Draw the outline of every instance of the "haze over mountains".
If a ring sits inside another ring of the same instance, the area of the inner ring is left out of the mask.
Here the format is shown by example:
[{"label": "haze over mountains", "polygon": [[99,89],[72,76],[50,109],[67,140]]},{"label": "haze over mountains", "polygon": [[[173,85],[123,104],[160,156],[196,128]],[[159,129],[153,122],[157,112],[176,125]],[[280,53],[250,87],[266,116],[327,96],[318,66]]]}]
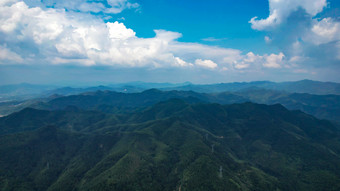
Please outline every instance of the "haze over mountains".
[{"label": "haze over mountains", "polygon": [[[13,112],[18,111],[26,107],[62,109],[69,105],[73,105],[86,109],[94,109],[107,106],[111,112],[120,110],[122,108],[128,108],[133,109],[141,106],[145,107],[170,98],[177,98],[188,99],[188,97],[197,99],[196,102],[204,102],[224,104],[251,102],[266,104],[274,104],[279,103],[292,110],[301,110],[307,113],[323,119],[327,119],[340,122],[340,84],[336,83],[302,80],[304,81],[275,83],[266,81],[260,82],[238,83],[231,83],[204,85],[196,85],[187,83],[181,84],[170,84],[144,83],[140,82],[107,86],[101,86],[82,88],[77,88],[67,87],[54,89],[50,86],[29,85],[25,84],[9,86],[2,90],[1,96],[3,100],[0,104],[0,115],[7,115]],[[158,88],[160,91],[152,90],[147,90],[150,88]],[[75,94],[81,94],[77,96],[69,96]],[[26,99],[30,97],[35,97],[35,99]],[[95,93],[85,93],[87,92],[97,92]],[[44,107],[46,104],[51,106]],[[12,98],[12,101],[7,100]],[[84,108],[86,104],[88,107]],[[85,105],[82,104],[86,101]]]},{"label": "haze over mountains", "polygon": [[265,89],[283,91],[293,93],[307,93],[320,95],[331,94],[340,95],[340,84],[332,82],[323,82],[308,80],[301,80],[303,81],[287,82],[283,82],[277,83],[268,81],[246,82],[223,83],[217,84],[209,84],[205,85],[191,84],[189,81],[181,84],[161,83],[155,83],[133,82],[121,84],[116,84],[87,87],[67,87],[52,85],[37,85],[22,83],[23,84],[5,85],[0,86],[0,101],[6,101],[16,99],[20,99],[50,96],[54,94],[65,95],[77,94],[87,92],[101,90],[106,90],[131,93],[144,91],[145,90],[154,88],[164,90],[182,90],[189,91],[189,90],[203,93],[232,92],[255,87]]}]

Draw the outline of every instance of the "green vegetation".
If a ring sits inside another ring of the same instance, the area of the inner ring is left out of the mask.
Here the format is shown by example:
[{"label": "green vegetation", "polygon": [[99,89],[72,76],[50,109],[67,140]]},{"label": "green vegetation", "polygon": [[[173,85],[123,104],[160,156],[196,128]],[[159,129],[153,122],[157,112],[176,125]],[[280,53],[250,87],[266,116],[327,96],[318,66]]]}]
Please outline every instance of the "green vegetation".
[{"label": "green vegetation", "polygon": [[[86,102],[88,98],[73,103],[82,104],[83,108],[69,107],[61,110],[49,111],[28,108],[0,119],[0,190],[168,190],[271,190],[340,190],[340,129],[327,121],[317,119],[300,111],[290,111],[279,105],[270,106],[250,103],[227,105],[200,103],[188,96],[185,100],[173,99],[155,104],[145,109],[146,105],[138,105],[137,109],[118,113],[106,112],[102,109],[96,110],[92,107],[98,101]],[[154,90],[146,92],[151,104],[152,98],[159,91]],[[103,91],[103,97],[99,96],[97,100],[108,101]],[[92,111],[82,110],[92,108]]]}]

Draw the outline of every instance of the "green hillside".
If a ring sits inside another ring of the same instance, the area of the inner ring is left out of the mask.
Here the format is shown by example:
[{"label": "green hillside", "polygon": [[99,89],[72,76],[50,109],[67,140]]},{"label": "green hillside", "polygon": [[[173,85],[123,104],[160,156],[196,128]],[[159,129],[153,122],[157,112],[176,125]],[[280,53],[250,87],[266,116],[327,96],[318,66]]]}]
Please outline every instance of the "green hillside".
[{"label": "green hillside", "polygon": [[0,190],[6,190],[206,190],[340,190],[340,130],[329,122],[320,120],[298,111],[290,111],[279,105],[270,106],[250,103],[227,105],[200,103],[191,103],[178,99],[172,99],[167,101],[158,103],[145,109],[125,114],[112,114],[95,111],[85,111],[74,107],[57,111],[48,111],[29,109],[0,118],[1,135],[0,140]]}]

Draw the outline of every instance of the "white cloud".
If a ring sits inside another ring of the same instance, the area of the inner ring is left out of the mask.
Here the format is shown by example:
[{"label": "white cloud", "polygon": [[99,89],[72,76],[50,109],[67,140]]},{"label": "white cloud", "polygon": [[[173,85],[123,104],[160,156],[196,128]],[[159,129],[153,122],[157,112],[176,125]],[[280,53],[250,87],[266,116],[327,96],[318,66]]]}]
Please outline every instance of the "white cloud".
[{"label": "white cloud", "polygon": [[139,4],[137,3],[132,3],[127,0],[107,0],[107,2],[111,7],[105,10],[104,12],[109,13],[116,13],[114,14],[122,12],[125,9],[138,8],[139,6]]},{"label": "white cloud", "polygon": [[282,52],[277,55],[276,54],[266,55],[264,56],[265,60],[265,63],[263,65],[264,67],[269,68],[281,68],[282,66],[284,57],[285,57],[283,53]]},{"label": "white cloud", "polygon": [[310,31],[303,40],[311,42],[317,45],[328,43],[333,41],[340,40],[340,23],[336,21],[335,21],[331,18],[325,18],[320,21],[314,20],[314,23],[311,29],[311,33]]},{"label": "white cloud", "polygon": [[260,58],[262,57],[257,55],[256,56],[253,52],[249,52],[248,54],[247,52],[246,58],[244,60],[245,62],[252,63],[259,59]]},{"label": "white cloud", "polygon": [[56,65],[65,64],[70,64],[70,63],[72,64],[86,66],[91,66],[95,65],[95,62],[93,60],[87,59],[68,59],[57,57],[55,57],[51,62],[51,63]]},{"label": "white cloud", "polygon": [[251,65],[244,62],[240,62],[242,63],[235,62],[234,67],[237,69],[242,70],[240,69],[245,69],[251,67],[249,66]]},{"label": "white cloud", "polygon": [[194,66],[193,65],[193,64],[185,62],[185,61],[178,57],[176,57],[174,58],[176,62],[174,63],[182,67]]},{"label": "white cloud", "polygon": [[206,60],[198,59],[195,61],[195,65],[206,68],[213,69],[217,68],[218,66],[216,63],[211,60]]},{"label": "white cloud", "polygon": [[168,46],[169,51],[181,57],[185,57],[191,60],[194,60],[198,58],[203,59],[213,59],[215,62],[222,63],[230,64],[234,62],[234,61],[242,58],[242,52],[239,50],[227,48],[223,48],[215,46],[209,46],[196,43],[183,43],[175,41],[171,41]]},{"label": "white cloud", "polygon": [[315,69],[326,68],[333,68],[339,63],[340,57],[339,55],[340,51],[339,40],[340,42],[340,23],[338,18],[327,17],[325,18],[318,18],[318,13],[329,11],[329,9],[324,9],[327,5],[332,7],[332,4],[328,4],[326,0],[269,0],[269,16],[265,19],[252,18],[250,22],[253,29],[258,30],[270,31],[265,38],[266,43],[270,43],[270,45],[275,46],[283,53],[285,63],[283,66],[283,61],[279,62],[281,58],[266,56],[264,55],[265,59],[263,59],[263,67],[280,68],[292,69],[300,67],[307,68],[311,71]]},{"label": "white cloud", "polygon": [[288,62],[292,64],[298,63],[306,60],[307,58],[300,56],[294,56],[290,58]]},{"label": "white cloud", "polygon": [[51,7],[51,6],[58,9],[65,9],[69,11],[76,11],[94,13],[98,13],[100,12],[112,14],[117,14],[122,12],[123,10],[128,9],[134,9],[139,8],[139,4],[137,3],[133,3],[128,0],[86,0],[88,1],[80,0],[55,0],[41,1],[24,0],[24,1],[28,6],[32,7],[36,7],[38,6],[42,8]]},{"label": "white cloud", "polygon": [[210,70],[215,69],[233,71],[234,68],[240,70],[268,67],[277,68],[281,64],[280,59],[280,55],[260,56],[250,52],[245,55],[239,50],[206,45],[195,43],[189,43],[179,42],[178,39],[182,37],[181,33],[162,30],[155,30],[155,37],[151,38],[139,38],[133,30],[126,27],[123,23],[115,22],[105,22],[90,14],[71,12],[60,9],[33,7],[29,7],[23,2],[19,2],[6,0],[6,3],[2,2],[0,9],[0,36],[4,41],[2,47],[6,44],[16,48],[11,49],[12,55],[19,64],[23,60],[29,64],[64,64],[90,66],[98,65],[123,67],[165,68],[169,67],[188,68],[197,67]]},{"label": "white cloud", "polygon": [[[114,23],[109,22],[105,23],[93,16],[79,13],[71,13],[56,9],[42,9],[38,7],[30,8],[23,2],[12,2],[0,7],[0,31],[6,36],[2,39],[9,39],[7,43],[28,43],[32,50],[38,50],[38,56],[45,58],[47,62],[51,61],[55,64],[76,63],[80,64],[83,60],[85,65],[118,65],[126,67],[141,66],[139,67],[148,65],[156,67],[176,65],[179,66],[184,63],[179,61],[169,50],[169,42],[173,41],[180,37],[180,33],[164,31],[160,30],[156,31],[156,37],[147,39],[137,38],[134,31],[125,27],[123,23],[114,22]],[[18,55],[19,54],[26,51],[17,51]]]},{"label": "white cloud", "polygon": [[327,6],[327,1],[325,0],[269,0],[269,10],[270,14],[269,14],[268,18],[258,20],[257,17],[254,17],[248,22],[251,23],[253,29],[260,30],[265,30],[272,29],[284,22],[289,17],[292,12],[296,11],[300,8],[306,11],[309,15],[314,16],[319,13],[323,10],[323,8]]},{"label": "white cloud", "polygon": [[136,34],[132,29],[127,29],[123,23],[118,23],[117,21],[113,23],[108,22],[106,24],[109,31],[109,38],[115,40],[115,39],[120,40],[125,40],[129,38],[135,37],[135,33]]},{"label": "white cloud", "polygon": [[265,36],[264,39],[267,44],[271,43],[272,41],[272,40],[269,36]]},{"label": "white cloud", "polygon": [[252,52],[249,52],[240,59],[239,60],[234,62],[233,64],[234,68],[240,70],[249,69],[253,71],[259,70],[262,68],[271,68],[273,69],[282,68],[284,61],[285,56],[282,52],[278,54],[274,54],[266,55],[268,54],[261,55],[257,55]]},{"label": "white cloud", "polygon": [[19,55],[14,52],[13,52],[5,46],[1,46],[0,44],[0,64],[4,63],[1,61],[10,61],[16,63],[23,63],[23,60],[20,55]]}]

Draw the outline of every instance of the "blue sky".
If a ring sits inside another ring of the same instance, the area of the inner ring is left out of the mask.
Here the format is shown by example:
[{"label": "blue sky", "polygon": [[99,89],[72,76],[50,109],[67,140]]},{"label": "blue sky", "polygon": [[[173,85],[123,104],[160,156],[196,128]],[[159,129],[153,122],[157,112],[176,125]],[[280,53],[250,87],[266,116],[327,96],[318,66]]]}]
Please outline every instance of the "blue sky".
[{"label": "blue sky", "polygon": [[[217,45],[225,47],[231,47],[239,49],[243,51],[250,51],[259,46],[263,48],[256,50],[262,52],[267,48],[263,39],[265,35],[264,33],[252,30],[248,22],[255,15],[262,17],[266,17],[269,13],[267,0],[260,0],[256,1],[248,0],[241,0],[237,1],[231,0],[217,0],[209,1],[205,0],[191,1],[180,1],[162,0],[158,1],[145,0],[142,2],[136,1],[144,5],[139,14],[132,14],[129,10],[119,15],[127,19],[125,21],[126,26],[133,28],[139,37],[154,37],[153,29],[163,29],[180,32],[184,35],[178,41],[189,42],[198,42],[210,45]],[[208,38],[220,39],[220,41],[203,41]],[[247,46],[243,46],[246,42]],[[119,16],[115,18],[121,18]]]},{"label": "blue sky", "polygon": [[280,81],[288,81],[306,79],[340,82],[340,6],[340,2],[336,0],[288,0],[284,1],[270,0],[187,0],[183,1],[165,0],[90,0],[86,1],[80,0],[69,1],[65,0],[1,0],[0,5],[0,84],[29,83],[48,84],[94,84],[117,83],[132,81],[163,82],[178,82],[208,83],[263,80]]}]

